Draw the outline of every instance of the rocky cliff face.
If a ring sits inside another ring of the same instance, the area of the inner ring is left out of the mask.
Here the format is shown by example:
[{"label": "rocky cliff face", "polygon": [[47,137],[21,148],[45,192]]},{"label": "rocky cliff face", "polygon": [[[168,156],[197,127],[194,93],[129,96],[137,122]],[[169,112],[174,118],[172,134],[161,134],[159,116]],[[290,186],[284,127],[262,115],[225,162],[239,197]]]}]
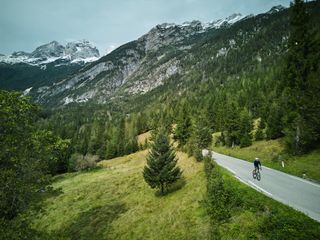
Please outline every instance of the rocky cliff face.
[{"label": "rocky cliff face", "polygon": [[56,41],[52,41],[52,42],[43,45],[36,48],[30,55],[31,57],[41,59],[45,59],[62,57],[64,53],[64,46],[63,46]]}]

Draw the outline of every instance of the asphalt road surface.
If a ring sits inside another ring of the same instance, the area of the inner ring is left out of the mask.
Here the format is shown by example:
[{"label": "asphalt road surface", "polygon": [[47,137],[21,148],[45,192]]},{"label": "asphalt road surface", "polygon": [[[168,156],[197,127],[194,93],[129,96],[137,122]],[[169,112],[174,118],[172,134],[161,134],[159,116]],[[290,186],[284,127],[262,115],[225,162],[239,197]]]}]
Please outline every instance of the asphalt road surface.
[{"label": "asphalt road surface", "polygon": [[[260,181],[253,179],[252,172],[254,168],[252,163],[236,158],[220,154],[215,152],[211,152],[211,156],[218,164],[231,172],[237,178],[244,183],[270,197],[276,200],[294,208],[304,213],[310,217],[320,222],[320,185],[279,171],[262,166],[261,177]],[[205,155],[210,152],[203,149],[203,154]],[[263,166],[263,159],[262,164]]]}]

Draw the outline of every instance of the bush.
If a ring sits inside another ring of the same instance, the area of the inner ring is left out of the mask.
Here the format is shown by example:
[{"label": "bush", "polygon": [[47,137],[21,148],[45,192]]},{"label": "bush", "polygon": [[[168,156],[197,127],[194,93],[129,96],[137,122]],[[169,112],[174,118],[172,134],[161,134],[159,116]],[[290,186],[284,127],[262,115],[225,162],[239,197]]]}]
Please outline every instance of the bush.
[{"label": "bush", "polygon": [[198,162],[202,161],[203,159],[202,151],[198,148],[194,151],[194,156]]},{"label": "bush", "polygon": [[252,141],[249,135],[245,135],[241,137],[240,140],[240,146],[241,148],[250,146],[251,144],[252,146]]},{"label": "bush", "polygon": [[213,170],[214,166],[213,160],[212,160],[210,156],[206,156],[203,158],[204,164],[204,171],[206,175],[206,176],[208,179],[210,175]]},{"label": "bush", "polygon": [[232,214],[233,209],[242,204],[242,200],[239,194],[238,190],[229,184],[225,184],[225,181],[219,168],[215,162],[207,155],[204,159],[204,170],[206,175],[207,181],[207,194],[205,199],[206,207],[208,214],[210,218],[211,232],[210,232],[212,239],[220,239],[221,232],[220,231],[220,226],[229,220]]},{"label": "bush", "polygon": [[72,155],[69,162],[69,170],[72,171],[80,171],[88,169],[92,169],[96,167],[96,164],[99,159],[99,157],[98,155],[94,155],[88,154],[84,156],[84,155],[77,153],[73,154]]}]

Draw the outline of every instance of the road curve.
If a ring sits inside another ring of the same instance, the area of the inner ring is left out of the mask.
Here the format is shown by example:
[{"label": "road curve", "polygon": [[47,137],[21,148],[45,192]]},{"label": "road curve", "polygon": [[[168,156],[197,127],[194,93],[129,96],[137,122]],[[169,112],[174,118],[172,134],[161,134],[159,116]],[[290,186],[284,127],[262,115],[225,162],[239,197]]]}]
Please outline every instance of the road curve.
[{"label": "road curve", "polygon": [[[236,158],[217,153],[212,151],[211,154],[212,158],[221,166],[230,171],[237,178],[244,183],[274,199],[298,210],[304,213],[310,217],[320,222],[320,185],[273,169],[266,167],[262,167],[261,176],[261,180],[259,181],[253,179],[252,177],[253,163]],[[204,155],[208,154],[209,150],[203,150]]]}]

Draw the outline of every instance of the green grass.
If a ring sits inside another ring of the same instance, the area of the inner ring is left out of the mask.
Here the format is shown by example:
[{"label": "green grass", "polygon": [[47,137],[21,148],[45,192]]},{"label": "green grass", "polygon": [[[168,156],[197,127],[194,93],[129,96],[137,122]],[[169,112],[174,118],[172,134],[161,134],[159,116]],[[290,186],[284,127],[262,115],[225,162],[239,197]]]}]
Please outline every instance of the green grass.
[{"label": "green grass", "polygon": [[[183,170],[186,182],[183,187],[162,197],[157,196],[156,191],[150,188],[143,180],[142,173],[146,160],[147,151],[142,151],[130,155],[100,162],[100,169],[85,172],[64,174],[56,177],[52,186],[58,191],[43,200],[43,211],[39,212],[32,216],[33,228],[45,234],[49,234],[54,239],[166,239],[210,239],[210,219],[204,203],[204,197],[206,193],[206,179],[203,169],[203,163],[196,162],[194,158],[189,158],[185,153],[178,153],[178,163]],[[306,216],[263,195],[239,182],[226,171],[221,170],[227,186],[232,189],[241,199],[238,206],[232,210],[232,217],[220,226],[223,239],[281,239],[285,234],[293,239],[300,239],[294,236],[302,236],[298,231],[309,234],[314,240],[314,236],[319,236],[319,224]]]},{"label": "green grass", "polygon": [[47,198],[44,202],[44,211],[34,216],[33,226],[40,231],[47,232],[60,239],[191,239],[208,239],[208,229],[209,225],[205,211],[200,203],[205,193],[205,177],[203,171],[203,164],[197,162],[192,158],[188,158],[186,154],[178,153],[179,162],[187,183],[180,189],[162,197],[156,196],[155,191],[144,182],[142,175],[142,169],[146,162],[145,157],[148,151],[143,151],[131,155],[101,162],[102,169],[79,173],[67,174],[57,177],[53,185],[54,189],[60,189],[61,193]]},{"label": "green grass", "polygon": [[[228,155],[233,156],[245,160],[253,162],[255,157],[259,157],[263,165],[300,177],[304,176],[315,181],[320,182],[320,148],[308,154],[300,156],[290,156],[282,154],[284,149],[281,140],[271,140],[269,141],[260,141],[254,142],[251,146],[243,148],[238,147],[232,148],[221,146],[218,147],[214,146],[211,149],[217,152]],[[284,169],[281,164],[281,160],[285,161],[284,162]]]}]

